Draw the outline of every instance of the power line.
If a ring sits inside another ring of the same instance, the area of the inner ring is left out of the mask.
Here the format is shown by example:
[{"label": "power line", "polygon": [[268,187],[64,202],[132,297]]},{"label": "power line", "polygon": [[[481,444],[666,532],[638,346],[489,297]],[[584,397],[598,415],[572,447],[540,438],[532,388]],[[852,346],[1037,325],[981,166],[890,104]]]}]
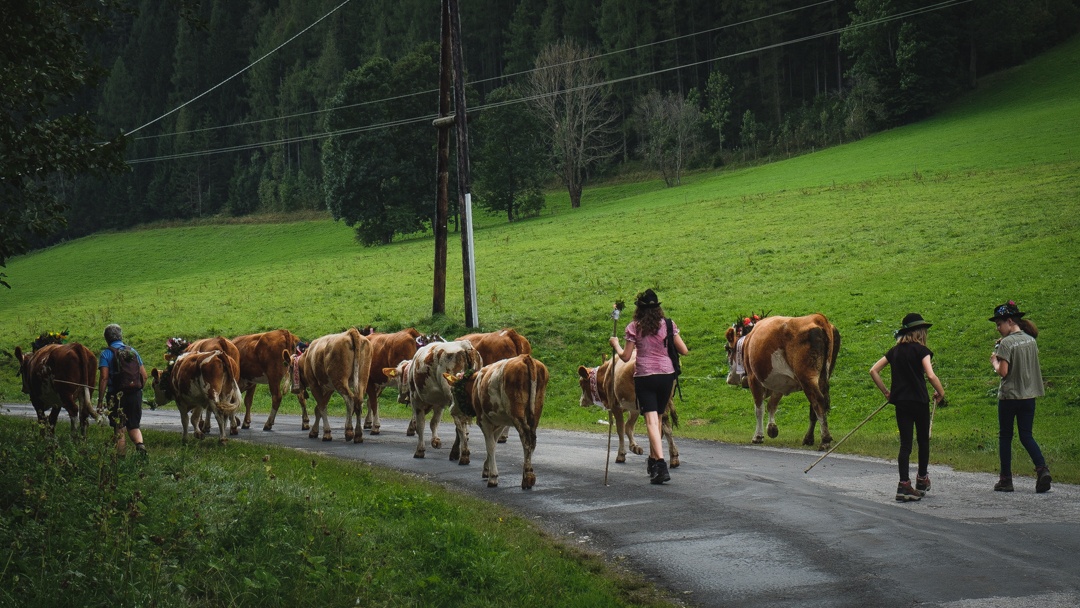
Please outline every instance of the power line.
[{"label": "power line", "polygon": [[[480,111],[520,103],[524,103],[547,97],[611,85],[708,63],[730,59],[838,34],[940,10],[968,3],[974,0],[945,0],[938,3],[867,21],[760,47],[681,65],[589,84],[569,89],[486,104],[474,107],[471,111]],[[419,123],[429,122],[435,118],[435,113],[422,116],[294,137],[288,137],[275,140],[206,150],[178,153],[126,161],[130,164],[171,160],[299,143],[332,137]]]},{"label": "power line", "polygon": [[126,136],[130,135],[148,126],[157,122],[181,109],[222,86],[254,66],[270,55],[282,48],[306,32],[338,10],[352,0],[345,0],[314,22],[293,36],[270,51],[263,55],[247,66],[214,86],[179,106],[152,120],[124,134]]}]

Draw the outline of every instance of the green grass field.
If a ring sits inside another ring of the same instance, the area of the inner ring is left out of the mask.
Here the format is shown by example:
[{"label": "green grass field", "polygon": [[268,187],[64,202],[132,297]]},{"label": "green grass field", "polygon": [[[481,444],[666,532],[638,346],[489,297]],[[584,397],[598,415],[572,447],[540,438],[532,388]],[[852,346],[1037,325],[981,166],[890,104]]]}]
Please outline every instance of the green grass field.
[{"label": "green grass field", "polygon": [[[682,436],[744,443],[754,430],[750,393],[727,385],[722,334],[735,318],[755,310],[790,316],[822,311],[839,328],[844,340],[832,387],[831,432],[839,439],[883,402],[866,371],[893,343],[892,333],[905,313],[916,310],[934,324],[929,339],[938,374],[946,384],[949,406],[936,411],[931,461],[989,473],[997,470],[996,380],[987,360],[997,333],[987,318],[995,305],[1014,298],[1043,331],[1039,341],[1048,394],[1039,401],[1035,432],[1058,481],[1080,482],[1080,329],[1078,318],[1080,190],[1080,79],[1080,38],[1027,65],[982,81],[978,90],[930,120],[831,149],[759,167],[697,173],[670,190],[659,180],[587,188],[581,209],[570,210],[565,193],[553,192],[543,217],[507,225],[497,217],[479,217],[475,244],[479,313],[484,331],[511,325],[526,335],[552,374],[542,426],[601,431],[599,410],[579,408],[576,367],[599,363],[612,329],[611,304],[654,287],[692,350],[683,362],[686,403],[679,403]],[[150,366],[160,361],[166,337],[232,336],[285,326],[306,339],[368,323],[388,332],[408,325],[453,337],[464,332],[457,234],[451,235],[447,318],[430,317],[434,242],[424,235],[385,247],[362,249],[345,225],[322,219],[288,223],[199,225],[102,234],[11,260],[6,272],[13,289],[0,291],[0,348],[25,348],[41,331],[70,329],[72,339],[100,350],[103,325],[117,321]],[[895,458],[898,433],[885,411],[843,445],[840,451]],[[770,444],[796,447],[805,431],[807,401],[793,394],[780,405],[780,437]],[[12,360],[0,360],[0,401],[22,400]],[[1013,448],[1017,474],[1031,470],[1019,443]],[[391,396],[383,399],[389,416],[406,416]],[[261,388],[258,407],[267,412],[268,394]],[[604,441],[597,436],[597,461],[603,460]]]}]

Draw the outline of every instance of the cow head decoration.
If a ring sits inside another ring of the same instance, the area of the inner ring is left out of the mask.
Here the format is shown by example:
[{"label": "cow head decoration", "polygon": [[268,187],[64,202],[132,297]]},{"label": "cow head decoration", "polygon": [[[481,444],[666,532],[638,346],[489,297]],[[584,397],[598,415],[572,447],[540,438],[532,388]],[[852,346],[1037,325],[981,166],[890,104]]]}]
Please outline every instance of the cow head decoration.
[{"label": "cow head decoration", "polygon": [[432,333],[419,336],[415,339],[416,347],[421,348],[429,344],[439,342],[447,342],[439,333]]}]

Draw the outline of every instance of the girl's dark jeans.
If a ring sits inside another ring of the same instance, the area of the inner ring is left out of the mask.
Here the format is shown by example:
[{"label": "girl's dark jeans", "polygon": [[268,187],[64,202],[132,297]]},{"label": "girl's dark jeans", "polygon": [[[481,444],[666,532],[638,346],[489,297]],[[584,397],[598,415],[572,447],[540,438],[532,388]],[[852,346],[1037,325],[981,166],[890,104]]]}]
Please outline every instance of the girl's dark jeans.
[{"label": "girl's dark jeans", "polygon": [[1014,419],[1021,444],[1024,446],[1036,467],[1044,467],[1046,463],[1044,457],[1038,444],[1033,437],[1032,432],[1036,400],[1032,398],[1019,400],[998,400],[1000,473],[1001,477],[1011,477],[1012,444]]}]

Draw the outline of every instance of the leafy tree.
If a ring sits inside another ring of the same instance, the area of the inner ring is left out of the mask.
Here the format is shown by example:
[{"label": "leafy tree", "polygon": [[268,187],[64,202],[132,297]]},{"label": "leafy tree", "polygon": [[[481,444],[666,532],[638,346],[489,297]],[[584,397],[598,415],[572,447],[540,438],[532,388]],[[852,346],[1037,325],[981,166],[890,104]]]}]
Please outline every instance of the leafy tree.
[{"label": "leafy tree", "polygon": [[546,151],[543,145],[543,128],[537,117],[521,103],[514,103],[521,95],[508,86],[493,90],[486,101],[494,106],[479,114],[476,131],[478,143],[473,167],[474,187],[479,205],[493,212],[505,213],[510,223],[519,217],[538,214],[544,203],[542,188],[549,171]]},{"label": "leafy tree", "polygon": [[[0,26],[0,202],[0,267],[5,267],[8,258],[26,251],[34,238],[41,238],[63,227],[66,206],[49,187],[48,180],[53,176],[118,172],[125,169],[122,159],[123,140],[118,137],[104,144],[87,110],[72,111],[66,106],[103,74],[87,52],[84,36],[87,27],[104,28],[106,12],[112,4],[94,0],[26,0],[18,3],[6,3]],[[7,275],[0,273],[0,284],[10,288],[1,278]]]},{"label": "leafy tree", "polygon": [[724,130],[731,117],[732,97],[733,88],[729,77],[724,72],[714,71],[709,76],[705,91],[705,109],[703,113],[709,124],[717,132],[720,149],[722,152],[724,141]]},{"label": "leafy tree", "polygon": [[607,101],[608,94],[597,62],[589,52],[572,41],[566,40],[547,46],[536,59],[536,69],[531,75],[528,89],[532,105],[546,127],[552,163],[569,192],[572,208],[580,207],[582,190],[589,170],[612,156],[614,152],[611,137],[617,117]]},{"label": "leafy tree", "polygon": [[[366,245],[389,244],[395,235],[408,234],[422,229],[433,219],[435,183],[435,134],[428,120],[420,120],[437,107],[435,94],[413,94],[428,89],[438,78],[438,47],[431,43],[422,46],[395,63],[381,57],[373,58],[361,67],[347,73],[336,94],[330,101],[332,107],[357,104],[350,112],[330,112],[326,121],[327,129],[334,132],[348,131],[326,139],[323,147],[322,162],[326,204],[335,219],[344,219],[347,225],[355,227],[358,240]],[[373,100],[389,100],[376,103],[360,104]],[[400,120],[407,124],[386,126]]]},{"label": "leafy tree", "polygon": [[689,159],[700,150],[702,117],[696,105],[688,101],[677,93],[670,93],[663,97],[655,88],[640,99],[636,106],[638,121],[642,128],[640,150],[647,166],[660,170],[668,187],[681,184],[681,175]]},{"label": "leafy tree", "polygon": [[743,115],[740,131],[740,139],[748,157],[756,157],[757,153],[758,133],[760,128],[754,114],[751,110],[746,110]]}]

